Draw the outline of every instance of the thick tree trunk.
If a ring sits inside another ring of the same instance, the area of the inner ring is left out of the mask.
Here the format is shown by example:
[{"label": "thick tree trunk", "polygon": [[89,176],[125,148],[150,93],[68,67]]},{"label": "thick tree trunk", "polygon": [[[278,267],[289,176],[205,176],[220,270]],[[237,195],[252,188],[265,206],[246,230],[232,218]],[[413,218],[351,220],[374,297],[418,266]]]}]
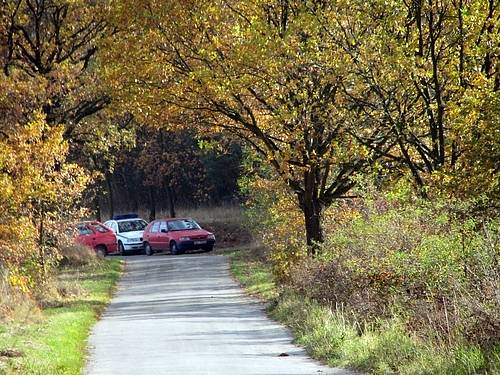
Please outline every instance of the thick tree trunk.
[{"label": "thick tree trunk", "polygon": [[308,254],[311,256],[315,256],[317,254],[319,247],[324,241],[324,236],[322,222],[323,206],[317,199],[313,198],[305,198],[303,204],[303,210],[305,223],[306,233],[306,238],[308,249]]},{"label": "thick tree trunk", "polygon": [[319,193],[320,181],[318,170],[313,168],[304,174],[304,193],[299,197],[300,205],[303,211],[306,231],[306,239],[308,250],[308,255],[315,256],[319,249],[320,245],[324,242],[324,238],[322,218],[324,208],[324,204],[318,198]]},{"label": "thick tree trunk", "polygon": [[167,196],[169,204],[169,211],[171,219],[176,217],[175,206],[174,201],[173,190],[169,185],[167,188]]},{"label": "thick tree trunk", "polygon": [[150,186],[149,189],[149,211],[150,209],[149,217],[149,221],[151,221],[155,220],[156,216],[156,203],[154,187]]}]

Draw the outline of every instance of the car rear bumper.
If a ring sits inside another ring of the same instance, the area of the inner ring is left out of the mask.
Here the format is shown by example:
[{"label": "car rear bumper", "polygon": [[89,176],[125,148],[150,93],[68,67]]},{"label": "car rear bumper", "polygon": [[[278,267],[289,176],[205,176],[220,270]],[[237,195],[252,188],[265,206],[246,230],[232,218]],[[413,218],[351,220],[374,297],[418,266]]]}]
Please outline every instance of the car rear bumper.
[{"label": "car rear bumper", "polygon": [[[205,241],[183,241],[179,243],[178,242],[178,246],[179,250],[183,251],[187,250],[204,249],[212,248],[214,246],[215,242],[214,240],[207,240]],[[204,243],[199,243],[202,242]]]}]

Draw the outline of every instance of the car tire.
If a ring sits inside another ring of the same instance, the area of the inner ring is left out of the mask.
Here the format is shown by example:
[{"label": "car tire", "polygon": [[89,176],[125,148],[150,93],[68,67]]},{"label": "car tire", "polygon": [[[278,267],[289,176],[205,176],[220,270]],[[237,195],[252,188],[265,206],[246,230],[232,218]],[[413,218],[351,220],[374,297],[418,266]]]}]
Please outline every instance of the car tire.
[{"label": "car tire", "polygon": [[209,252],[213,251],[214,247],[213,245],[209,245],[211,246],[204,247],[203,250],[207,252]]},{"label": "car tire", "polygon": [[107,254],[107,250],[105,246],[101,245],[98,245],[95,250],[97,255],[98,256],[104,258]]},{"label": "car tire", "polygon": [[148,256],[152,256],[154,252],[149,243],[146,243],[144,246],[144,250],[146,255]]},{"label": "car tire", "polygon": [[177,244],[175,242],[171,242],[170,245],[170,252],[172,255],[176,255],[179,254],[179,250]]},{"label": "car tire", "polygon": [[127,254],[127,253],[122,242],[120,240],[118,243],[118,247],[120,255],[122,256],[126,256]]}]

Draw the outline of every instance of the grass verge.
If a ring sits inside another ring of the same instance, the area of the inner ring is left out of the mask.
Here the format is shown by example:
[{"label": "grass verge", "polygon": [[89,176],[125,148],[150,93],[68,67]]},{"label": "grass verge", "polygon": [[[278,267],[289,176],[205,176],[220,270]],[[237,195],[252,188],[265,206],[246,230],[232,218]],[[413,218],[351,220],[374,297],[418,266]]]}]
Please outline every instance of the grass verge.
[{"label": "grass verge", "polygon": [[268,311],[271,317],[289,326],[294,334],[296,343],[304,347],[311,356],[333,366],[349,368],[371,374],[438,375],[461,375],[484,374],[492,375],[500,373],[500,352],[498,346],[487,354],[479,346],[460,344],[442,346],[424,341],[405,332],[403,323],[396,319],[374,322],[370,325],[354,323],[341,308],[331,308],[324,306],[293,291],[278,291],[272,277],[271,270],[264,260],[245,250],[226,252],[231,260],[231,270],[236,278],[248,292],[271,302]]},{"label": "grass verge", "polygon": [[229,256],[231,261],[231,271],[236,279],[245,289],[247,293],[267,301],[272,301],[278,297],[278,291],[275,283],[272,277],[269,267],[265,264],[264,260],[260,258],[259,249],[251,247],[225,251],[223,254]]},{"label": "grass verge", "polygon": [[84,266],[76,269],[64,269],[59,276],[59,281],[79,292],[75,294],[69,293],[63,301],[58,301],[55,306],[43,309],[34,322],[27,317],[16,317],[12,322],[0,324],[0,353],[11,353],[0,358],[0,374],[5,375],[15,374],[64,375],[80,374],[85,362],[86,342],[90,328],[95,323],[109,301],[113,290],[119,278],[122,266],[120,261],[116,259],[107,259],[96,264]]}]

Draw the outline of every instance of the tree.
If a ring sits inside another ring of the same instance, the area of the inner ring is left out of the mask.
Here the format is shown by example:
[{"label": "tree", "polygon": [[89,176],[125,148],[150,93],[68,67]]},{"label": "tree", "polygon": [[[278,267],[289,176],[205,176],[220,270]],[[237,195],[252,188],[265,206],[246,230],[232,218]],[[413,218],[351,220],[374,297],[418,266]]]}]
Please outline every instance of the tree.
[{"label": "tree", "polygon": [[63,138],[64,126],[48,126],[42,113],[38,112],[33,115],[32,120],[9,137],[0,140],[0,219],[0,263],[17,266],[31,256],[37,248],[42,271],[45,271],[45,255],[48,245],[45,233],[49,223],[59,220],[76,204],[81,193],[90,180],[83,169],[75,164],[67,162],[68,144]]},{"label": "tree", "polygon": [[107,198],[108,213],[111,218],[115,213],[112,183],[112,177],[116,166],[125,153],[129,152],[136,146],[136,126],[131,115],[127,114],[120,116],[101,112],[81,121],[79,126],[74,129],[70,146],[70,152],[71,160],[88,167],[94,174],[93,184],[89,188],[88,194],[97,216],[101,217],[101,206],[100,197],[104,194]]},{"label": "tree", "polygon": [[[200,157],[200,151],[193,137],[187,132],[170,132],[160,129],[149,129],[143,136],[138,158],[135,165],[137,169],[142,171],[144,177],[143,184],[153,190],[152,195],[155,190],[164,189],[167,197],[170,217],[176,217],[175,203],[177,194],[201,197],[207,193],[204,188],[205,182],[205,170]],[[152,221],[155,217],[155,202],[154,194],[151,198],[150,215]]]},{"label": "tree", "polygon": [[[359,119],[376,127],[385,127],[397,145],[393,152],[384,156],[398,163],[404,163],[411,173],[421,195],[428,196],[429,190],[435,184],[434,193],[462,191],[456,188],[471,178],[484,187],[491,181],[498,180],[498,169],[493,166],[487,154],[494,150],[493,158],[498,158],[497,146],[491,138],[499,121],[498,113],[491,104],[498,102],[500,83],[499,39],[500,35],[499,13],[500,3],[488,0],[455,0],[451,1],[421,0],[408,2],[400,1],[363,1],[353,0],[348,2],[353,22],[342,22],[343,33],[349,37],[336,40],[349,53],[354,70],[354,80],[348,88],[349,98],[358,109]],[[361,38],[356,38],[361,29],[370,30]],[[332,29],[325,22],[324,29]],[[482,183],[476,179],[481,174]],[[451,189],[446,188],[451,179]],[[336,35],[333,30],[328,35]]]},{"label": "tree", "polygon": [[110,98],[99,90],[93,64],[97,50],[97,41],[109,32],[106,18],[107,2],[96,3],[83,0],[72,1],[38,0],[3,0],[2,5],[2,13],[0,17],[2,36],[2,46],[0,52],[0,63],[5,80],[21,85],[22,89],[11,90],[11,97],[19,103],[12,102],[8,110],[19,109],[18,115],[22,114],[24,120],[31,115],[32,111],[42,108],[49,124],[66,124],[66,135],[68,139],[74,128],[82,119],[99,111],[110,102]]},{"label": "tree", "polygon": [[[205,131],[223,130],[246,141],[267,161],[295,195],[304,216],[306,236],[311,254],[315,252],[316,245],[323,241],[322,213],[333,201],[346,196],[355,184],[354,177],[374,163],[379,156],[387,153],[392,146],[387,141],[387,132],[351,121],[349,104],[343,88],[349,75],[348,55],[337,45],[328,43],[319,20],[335,14],[337,6],[317,1],[219,1],[162,2],[135,5],[132,15],[128,6],[119,7],[114,23],[129,26],[129,36],[121,37],[118,44],[106,49],[109,53],[105,60],[113,66],[107,69],[107,79],[111,86],[125,94],[118,100],[128,104],[136,104],[135,112],[144,123],[190,123]],[[120,52],[126,44],[129,52],[125,57]],[[356,141],[361,134],[366,144]]]}]

